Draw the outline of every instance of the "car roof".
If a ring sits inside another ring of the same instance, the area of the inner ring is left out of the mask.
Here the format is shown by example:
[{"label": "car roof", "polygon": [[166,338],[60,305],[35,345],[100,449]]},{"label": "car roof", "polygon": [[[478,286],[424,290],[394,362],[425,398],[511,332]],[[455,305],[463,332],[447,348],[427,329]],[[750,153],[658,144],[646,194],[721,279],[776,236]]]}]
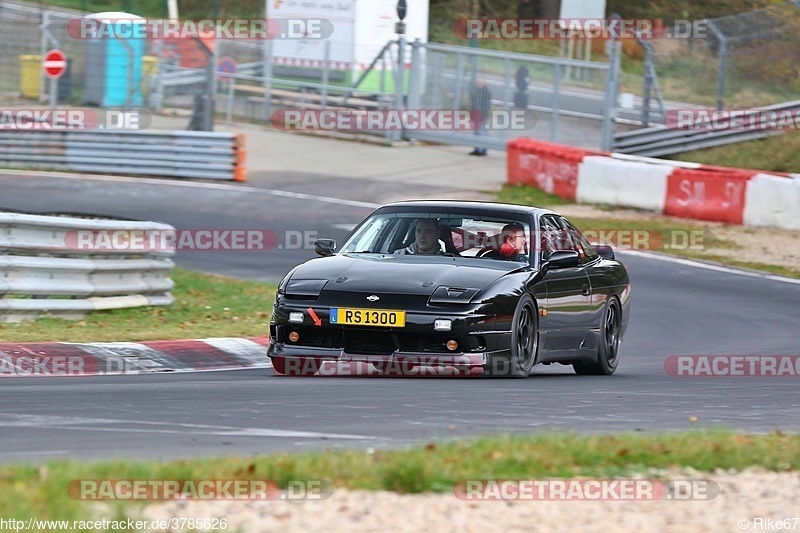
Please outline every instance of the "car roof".
[{"label": "car roof", "polygon": [[479,209],[485,211],[496,211],[500,213],[531,214],[539,215],[546,214],[558,214],[551,210],[534,206],[530,206],[492,202],[472,201],[432,200],[411,200],[407,201],[396,202],[384,205],[380,209],[399,207],[407,208],[440,209],[456,208],[463,209]]}]

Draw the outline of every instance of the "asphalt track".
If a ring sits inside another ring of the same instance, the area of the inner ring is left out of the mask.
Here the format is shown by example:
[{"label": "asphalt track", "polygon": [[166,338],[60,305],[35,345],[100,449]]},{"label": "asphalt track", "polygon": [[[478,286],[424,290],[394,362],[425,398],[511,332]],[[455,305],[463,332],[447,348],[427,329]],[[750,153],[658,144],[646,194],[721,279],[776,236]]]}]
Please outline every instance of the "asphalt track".
[{"label": "asphalt track", "polygon": [[[566,431],[583,432],[666,430],[720,427],[757,432],[800,430],[800,397],[797,393],[797,378],[673,378],[664,371],[664,359],[671,355],[795,355],[800,353],[800,284],[636,254],[623,255],[633,282],[631,324],[623,345],[621,367],[613,377],[581,377],[566,367],[539,367],[528,380],[335,378],[278,378],[269,369],[172,375],[3,379],[0,384],[0,462],[49,458],[173,458],[195,456],[235,455],[341,447],[380,448],[496,432]],[[400,192],[388,184],[352,183],[344,178],[329,178],[312,193],[328,197],[312,199],[290,186],[296,176],[287,176],[286,185],[260,190],[220,184],[192,187],[176,182],[164,185],[112,181],[0,176],[0,208],[37,212],[91,213],[162,220],[182,229],[236,228],[269,229],[282,239],[286,231],[306,231],[339,239],[370,210],[370,203]],[[185,267],[274,282],[293,265],[313,256],[310,250],[277,249],[264,252],[179,252],[176,262]]]}]

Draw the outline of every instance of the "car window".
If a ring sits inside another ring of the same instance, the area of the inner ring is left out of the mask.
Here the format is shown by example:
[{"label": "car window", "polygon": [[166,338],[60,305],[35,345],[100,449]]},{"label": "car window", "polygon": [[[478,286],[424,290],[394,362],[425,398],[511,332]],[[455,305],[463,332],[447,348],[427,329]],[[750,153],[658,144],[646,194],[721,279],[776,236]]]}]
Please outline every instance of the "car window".
[{"label": "car window", "polygon": [[566,228],[574,247],[573,249],[577,250],[583,262],[590,262],[597,258],[599,255],[579,230],[572,225],[569,221],[562,217],[561,220]]},{"label": "car window", "polygon": [[379,241],[379,236],[383,230],[385,230],[390,223],[390,219],[372,218],[364,223],[352,237],[342,246],[342,251],[349,252],[363,252],[378,251]]},{"label": "car window", "polygon": [[376,214],[362,224],[339,248],[339,253],[373,253],[415,255],[416,227],[419,220],[432,220],[438,227],[439,231],[437,240],[441,251],[445,254],[477,258],[509,260],[528,263],[529,259],[530,225],[524,220],[492,216],[480,215],[437,213],[394,213],[390,214]]},{"label": "car window", "polygon": [[545,215],[540,218],[540,247],[543,259],[545,259],[553,252],[559,250],[569,249],[565,242],[565,232],[555,217],[550,215]]}]

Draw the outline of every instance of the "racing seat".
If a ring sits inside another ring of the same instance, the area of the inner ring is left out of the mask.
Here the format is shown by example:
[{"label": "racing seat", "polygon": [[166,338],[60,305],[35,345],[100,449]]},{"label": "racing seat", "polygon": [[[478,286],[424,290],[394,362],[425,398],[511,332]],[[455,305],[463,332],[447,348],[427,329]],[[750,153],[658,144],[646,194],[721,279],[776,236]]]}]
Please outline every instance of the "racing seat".
[{"label": "racing seat", "polygon": [[[444,244],[444,252],[450,254],[460,257],[460,254],[453,241],[452,232],[449,227],[445,226],[440,228],[438,240],[439,242]],[[415,242],[415,238],[413,232],[408,239],[392,251],[403,250]]]},{"label": "racing seat", "polygon": [[455,245],[453,239],[451,228],[446,226],[440,228],[440,233],[439,240],[445,244],[445,252],[460,257],[460,254]]}]

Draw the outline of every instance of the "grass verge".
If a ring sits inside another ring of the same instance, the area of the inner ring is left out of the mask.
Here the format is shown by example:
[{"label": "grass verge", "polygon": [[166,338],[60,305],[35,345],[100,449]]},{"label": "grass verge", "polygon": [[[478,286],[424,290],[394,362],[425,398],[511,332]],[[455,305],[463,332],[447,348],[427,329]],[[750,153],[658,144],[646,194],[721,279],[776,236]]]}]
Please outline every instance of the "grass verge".
[{"label": "grass verge", "polygon": [[674,156],[667,156],[666,159],[694,162],[708,165],[725,166],[738,168],[757,169],[776,172],[800,172],[800,134],[795,131],[788,131],[782,134],[764,139],[742,142],[731,145],[681,153]]},{"label": "grass verge", "polygon": [[[693,234],[699,236],[698,246],[673,246],[668,248],[658,247],[655,251],[681,257],[708,261],[800,279],[800,269],[790,268],[786,266],[749,261],[739,260],[714,253],[713,250],[741,248],[739,244],[733,240],[721,238],[715,235],[713,230],[691,221],[664,217],[653,213],[643,211],[640,219],[618,218],[610,215],[616,208],[608,206],[595,206],[610,213],[608,217],[582,217],[570,216],[569,220],[583,232],[602,230],[608,232],[613,230],[646,231],[652,235],[656,234],[662,237],[662,242],[668,244],[678,236]],[[530,186],[506,186],[496,194],[499,201],[512,204],[531,205],[558,210],[559,206],[574,205],[569,201]]]},{"label": "grass verge", "polygon": [[114,310],[90,313],[81,321],[66,321],[59,319],[42,319],[14,324],[0,324],[0,339],[4,342],[90,342],[141,341],[180,338],[232,337],[262,336],[268,334],[268,324],[274,298],[275,285],[234,279],[177,268],[170,274],[176,285],[172,293],[176,301],[169,307],[148,307]]},{"label": "grass verge", "polygon": [[[788,471],[800,468],[800,435],[771,434],[754,436],[718,431],[651,435],[632,434],[585,436],[566,434],[543,434],[531,436],[496,436],[456,442],[431,444],[407,450],[387,451],[346,451],[168,462],[136,462],[128,461],[93,463],[53,462],[42,465],[9,465],[0,467],[0,516],[23,520],[32,515],[41,519],[86,520],[99,510],[90,503],[70,498],[66,490],[71,481],[83,479],[160,479],[164,480],[237,479],[273,480],[283,488],[292,480],[328,480],[337,488],[396,491],[401,493],[450,492],[457,481],[469,479],[525,479],[586,476],[593,477],[623,476],[641,472],[656,476],[651,470],[690,468],[700,471],[757,467],[772,471]],[[106,518],[134,517],[138,503],[116,502],[102,512],[112,514]]]}]

